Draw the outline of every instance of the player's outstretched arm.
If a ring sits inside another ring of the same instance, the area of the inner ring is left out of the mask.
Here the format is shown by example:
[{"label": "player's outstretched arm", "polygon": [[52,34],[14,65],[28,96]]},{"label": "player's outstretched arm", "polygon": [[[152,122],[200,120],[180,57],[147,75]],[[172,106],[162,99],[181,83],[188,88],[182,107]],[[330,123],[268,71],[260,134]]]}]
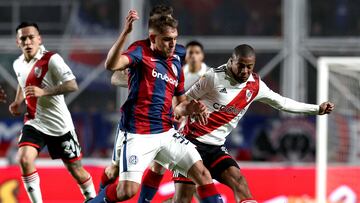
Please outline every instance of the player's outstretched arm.
[{"label": "player's outstretched arm", "polygon": [[25,93],[26,97],[37,97],[48,96],[59,95],[79,90],[75,79],[72,80],[66,81],[64,82],[60,85],[49,88],[45,88],[43,89],[36,86],[27,86],[25,89]]},{"label": "player's outstretched arm", "polygon": [[21,114],[19,109],[21,104],[24,100],[23,92],[21,87],[18,85],[16,94],[15,99],[9,106],[9,110],[12,115],[15,116],[19,116]]},{"label": "player's outstretched arm", "polygon": [[319,115],[329,114],[335,109],[335,105],[333,103],[329,102],[323,102],[323,103],[319,105]]},{"label": "player's outstretched arm", "polygon": [[3,88],[0,86],[0,102],[2,103],[6,103],[6,100],[7,96]]},{"label": "player's outstretched arm", "polygon": [[121,55],[123,47],[128,36],[132,30],[132,28],[133,22],[139,18],[136,10],[130,10],[127,17],[126,16],[125,24],[124,28],[120,35],[109,51],[106,59],[105,64],[106,69],[115,71],[116,70],[124,70],[129,63],[127,57]]}]

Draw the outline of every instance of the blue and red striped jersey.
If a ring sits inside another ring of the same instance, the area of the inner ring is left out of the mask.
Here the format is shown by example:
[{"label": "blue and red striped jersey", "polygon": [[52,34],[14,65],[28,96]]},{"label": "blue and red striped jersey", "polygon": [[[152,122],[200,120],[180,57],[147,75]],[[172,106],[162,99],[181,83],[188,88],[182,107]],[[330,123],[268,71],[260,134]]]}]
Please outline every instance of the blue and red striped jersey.
[{"label": "blue and red striped jersey", "polygon": [[173,114],[172,103],[173,96],[179,96],[184,94],[184,76],[182,68],[186,52],[182,45],[176,45],[174,55],[168,58],[163,57],[151,50],[149,39],[134,42],[123,54],[128,57],[130,62],[129,67],[128,89],[129,89],[128,97],[121,109],[122,113],[120,124],[120,129],[131,133],[144,134],[152,134],[165,132],[172,128],[173,124],[172,119]]}]

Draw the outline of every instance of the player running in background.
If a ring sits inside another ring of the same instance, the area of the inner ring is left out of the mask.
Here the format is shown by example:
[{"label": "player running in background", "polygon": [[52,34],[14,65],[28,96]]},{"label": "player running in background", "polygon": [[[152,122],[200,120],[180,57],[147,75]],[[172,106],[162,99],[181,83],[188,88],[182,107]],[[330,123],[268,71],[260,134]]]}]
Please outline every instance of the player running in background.
[{"label": "player running in background", "polygon": [[206,72],[209,68],[208,67],[204,62],[204,50],[203,46],[200,42],[196,41],[191,41],[186,44],[186,59],[185,57],[186,63],[184,67],[183,66],[184,71],[185,83],[184,87],[186,92],[195,82],[199,80],[202,75],[206,73]]},{"label": "player running in background", "polygon": [[16,29],[16,41],[23,54],[19,58],[14,61],[13,67],[18,80],[18,86],[15,100],[10,104],[9,109],[12,115],[17,116],[21,114],[19,108],[22,102],[25,101],[27,108],[27,112],[24,117],[24,126],[22,130],[18,144],[18,160],[21,168],[22,178],[26,191],[31,201],[38,203],[42,202],[42,197],[40,189],[40,179],[34,163],[40,151],[47,145],[50,156],[54,159],[61,158],[66,167],[78,184],[85,199],[93,198],[96,195],[91,176],[81,165],[81,150],[74,129],[70,113],[66,105],[63,94],[76,91],[78,87],[72,72],[60,55],[48,51],[41,45],[42,41],[37,24],[33,23],[23,22]]},{"label": "player running in background", "polygon": [[[186,94],[189,100],[195,99],[203,102],[209,110],[210,114],[206,125],[199,125],[190,118],[188,118],[183,133],[187,139],[197,146],[196,147],[203,159],[205,165],[209,170],[213,178],[228,186],[233,190],[237,202],[250,203],[257,202],[252,197],[244,176],[240,172],[237,162],[228,154],[224,144],[227,136],[237,125],[253,101],[259,101],[279,110],[294,113],[317,115],[329,114],[334,108],[334,104],[329,102],[325,102],[319,105],[315,105],[298,102],[280,95],[274,92],[270,89],[266,85],[253,70],[255,65],[255,51],[251,46],[244,44],[236,47],[233,52],[228,63],[216,68],[209,70]],[[184,178],[180,175],[175,179],[176,191],[174,197],[175,201],[190,202],[193,194],[195,185],[188,179]]]},{"label": "player running in background", "polygon": [[0,102],[2,103],[6,103],[6,100],[7,96],[3,88],[0,86]]},{"label": "player running in background", "polygon": [[101,202],[113,202],[127,200],[134,196],[139,188],[143,173],[150,163],[154,160],[170,169],[179,170],[181,174],[190,177],[197,183],[199,195],[203,202],[222,202],[221,198],[216,189],[209,173],[202,163],[200,156],[194,146],[179,136],[172,126],[172,99],[174,95],[179,102],[175,109],[176,114],[183,116],[195,114],[201,123],[206,123],[206,107],[195,100],[187,102],[184,93],[184,78],[182,68],[185,52],[184,47],[177,45],[177,21],[170,16],[150,17],[149,24],[149,39],[136,42],[131,45],[128,50],[119,57],[113,59],[111,65],[107,63],[106,67],[111,71],[129,69],[129,94],[127,100],[122,108],[122,115],[116,140],[116,156],[121,160],[119,183],[112,183],[105,187],[90,203]]}]

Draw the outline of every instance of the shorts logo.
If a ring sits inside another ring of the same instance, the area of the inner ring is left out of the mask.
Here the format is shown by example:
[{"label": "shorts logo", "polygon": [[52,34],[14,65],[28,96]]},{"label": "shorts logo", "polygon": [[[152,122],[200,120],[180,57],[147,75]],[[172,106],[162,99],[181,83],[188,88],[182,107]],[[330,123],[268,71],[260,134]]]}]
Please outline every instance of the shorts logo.
[{"label": "shorts logo", "polygon": [[131,155],[129,158],[129,163],[135,165],[138,163],[138,157],[135,155]]},{"label": "shorts logo", "polygon": [[34,73],[37,78],[40,78],[42,71],[43,70],[39,67],[35,67],[34,69]]}]

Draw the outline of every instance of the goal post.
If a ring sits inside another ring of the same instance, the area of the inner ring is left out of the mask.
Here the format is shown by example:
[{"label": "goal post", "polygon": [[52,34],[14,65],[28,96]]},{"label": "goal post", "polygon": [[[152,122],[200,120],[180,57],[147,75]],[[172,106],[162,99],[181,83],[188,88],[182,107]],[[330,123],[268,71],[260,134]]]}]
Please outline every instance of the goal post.
[{"label": "goal post", "polygon": [[[329,179],[333,180],[329,173],[329,167],[334,166],[350,166],[359,165],[360,161],[360,146],[359,146],[360,130],[360,57],[320,57],[317,64],[318,68],[317,85],[317,101],[319,104],[325,101],[330,101],[335,103],[335,110],[331,115],[321,116],[317,116],[316,135],[316,198],[318,203],[327,203],[329,191],[327,190],[329,183]],[[342,178],[340,174],[336,179]],[[344,178],[347,174],[343,174]]]}]

